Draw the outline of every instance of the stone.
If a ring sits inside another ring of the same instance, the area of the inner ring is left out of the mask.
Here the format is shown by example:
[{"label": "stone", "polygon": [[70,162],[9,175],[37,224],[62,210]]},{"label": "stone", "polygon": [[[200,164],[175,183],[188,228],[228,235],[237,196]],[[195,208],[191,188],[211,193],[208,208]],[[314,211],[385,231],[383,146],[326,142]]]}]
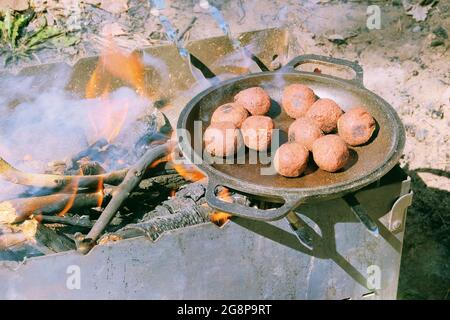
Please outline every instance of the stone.
[{"label": "stone", "polygon": [[28,0],[0,0],[0,11],[4,11],[8,9],[11,9],[17,11],[23,11],[28,9],[29,7],[29,5]]},{"label": "stone", "polygon": [[100,35],[104,38],[127,35],[126,34],[126,32],[125,32],[120,24],[116,22],[111,22],[113,23],[107,23],[103,25],[101,31],[100,30]]},{"label": "stone", "polygon": [[96,6],[101,4],[102,1],[100,0],[83,0],[84,3]]},{"label": "stone", "polygon": [[416,131],[415,138],[420,142],[424,142],[428,135],[428,130],[424,129],[420,129]]},{"label": "stone", "polygon": [[111,13],[116,14],[120,14],[126,12],[128,9],[128,0],[102,0],[101,3],[100,8]]}]

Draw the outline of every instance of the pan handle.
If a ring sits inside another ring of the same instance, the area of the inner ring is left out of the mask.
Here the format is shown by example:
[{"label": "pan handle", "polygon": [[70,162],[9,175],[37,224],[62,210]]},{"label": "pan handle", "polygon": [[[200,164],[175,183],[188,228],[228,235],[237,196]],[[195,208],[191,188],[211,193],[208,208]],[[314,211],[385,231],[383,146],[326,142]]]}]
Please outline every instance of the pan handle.
[{"label": "pan handle", "polygon": [[281,70],[291,70],[302,64],[309,63],[319,62],[327,64],[336,65],[347,67],[352,69],[355,73],[354,79],[350,80],[359,84],[363,85],[363,69],[358,63],[347,60],[325,56],[311,54],[309,55],[301,55],[294,58],[285,65]]},{"label": "pan handle", "polygon": [[207,203],[213,208],[231,214],[235,216],[264,221],[274,221],[283,218],[291,211],[296,209],[302,201],[302,199],[285,196],[283,198],[285,202],[281,207],[277,208],[264,210],[262,209],[253,208],[243,205],[235,203],[226,202],[218,198],[215,193],[218,186],[222,186],[227,187],[222,183],[218,183],[209,177],[208,184],[205,196]]}]

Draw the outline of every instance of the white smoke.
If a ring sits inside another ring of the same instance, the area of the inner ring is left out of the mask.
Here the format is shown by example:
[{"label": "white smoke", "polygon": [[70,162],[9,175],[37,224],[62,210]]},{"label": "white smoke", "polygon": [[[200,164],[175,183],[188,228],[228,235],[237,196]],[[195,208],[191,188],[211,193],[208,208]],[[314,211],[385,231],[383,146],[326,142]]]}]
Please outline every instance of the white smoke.
[{"label": "white smoke", "polygon": [[[124,87],[118,89],[111,93],[107,99],[103,98],[87,99],[65,90],[70,78],[70,69],[63,67],[56,72],[41,74],[33,76],[5,76],[0,81],[0,156],[17,168],[29,172],[44,172],[49,162],[57,160],[67,160],[101,138],[103,133],[111,132],[123,122],[119,133],[113,142],[118,148],[132,152],[135,145],[143,135],[147,133],[149,124],[145,120],[147,115],[154,110],[151,101],[138,95],[134,90]],[[6,189],[18,189],[1,182],[0,187],[0,197],[4,198],[5,194],[9,193]],[[136,160],[130,156],[120,162],[124,167]],[[113,160],[103,165],[107,171],[115,169]]]}]

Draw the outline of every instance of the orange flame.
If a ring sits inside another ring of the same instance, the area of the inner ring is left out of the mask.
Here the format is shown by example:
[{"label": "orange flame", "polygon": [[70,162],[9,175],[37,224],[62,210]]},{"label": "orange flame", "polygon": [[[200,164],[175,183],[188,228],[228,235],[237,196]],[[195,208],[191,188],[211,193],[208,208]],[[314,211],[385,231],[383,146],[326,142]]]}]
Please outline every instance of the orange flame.
[{"label": "orange flame", "polygon": [[101,207],[102,204],[104,199],[104,194],[103,189],[104,191],[103,177],[100,177],[98,183],[97,187],[97,191],[99,196],[97,202],[97,207]]},{"label": "orange flame", "polygon": [[[68,185],[65,189],[65,191],[72,191],[70,196],[67,202],[64,207],[57,215],[60,216],[65,216],[67,212],[71,209],[74,203],[77,193],[79,181],[79,177],[77,176],[76,175],[70,185]],[[80,175],[83,175],[83,173],[80,169]]]},{"label": "orange flame", "polygon": [[100,63],[111,75],[124,81],[135,88],[139,94],[145,96],[144,65],[139,55],[135,52],[128,55],[124,54],[111,40],[110,43],[103,51],[100,58]]},{"label": "orange flame", "polygon": [[106,76],[100,63],[97,65],[88,82],[85,91],[85,96],[87,99],[91,99],[95,98],[101,94],[109,91],[108,87],[109,87],[110,84],[107,78],[105,80]]},{"label": "orange flame", "polygon": [[[144,66],[139,55],[136,53],[126,54],[120,51],[118,47],[110,40],[110,44],[103,50],[96,67],[93,72],[86,86],[85,93],[86,98],[91,99],[100,97],[103,105],[102,111],[96,113],[92,112],[89,113],[89,119],[92,124],[94,133],[93,141],[104,138],[110,143],[116,139],[120,132],[128,115],[129,107],[128,102],[116,109],[111,102],[109,96],[114,81],[118,79],[133,87],[139,95],[153,98],[152,94],[146,91],[144,72]],[[106,121],[103,125],[98,124],[101,121]]]},{"label": "orange flame", "polygon": [[[221,226],[227,222],[231,217],[231,215],[227,213],[219,211],[214,211],[210,216],[210,221],[220,226]],[[220,199],[226,202],[232,203],[233,201],[230,191],[226,188],[224,186],[224,188],[220,190],[217,196]]]},{"label": "orange flame", "polygon": [[151,169],[157,167],[159,164],[167,162],[172,161],[172,155],[170,152],[168,155],[164,156],[163,157],[156,160],[148,167]]},{"label": "orange flame", "polygon": [[153,162],[148,168],[154,168],[160,164],[165,162],[169,162],[171,167],[181,176],[186,180],[193,182],[198,181],[206,177],[206,176],[193,165],[187,164],[179,164],[174,162],[174,153],[172,152],[167,155]]},{"label": "orange flame", "polygon": [[[74,177],[72,182],[62,191],[65,192],[71,192],[69,198],[66,203],[64,207],[57,215],[60,216],[65,216],[72,208],[74,204],[76,197],[78,193],[78,188],[80,176],[83,176],[83,173],[81,169],[80,170],[79,175],[78,175]],[[98,195],[97,203],[97,207],[101,207],[102,204],[104,199],[104,189],[103,178],[100,178],[98,182],[96,194]]]},{"label": "orange flame", "polygon": [[186,180],[191,181],[193,182],[198,181],[206,177],[206,176],[193,165],[181,164],[172,164],[173,167],[178,173],[181,176]]},{"label": "orange flame", "polygon": [[143,96],[147,96],[151,98],[152,94],[148,93],[145,88],[144,65],[138,53],[134,52],[130,54],[124,54],[111,40],[108,45],[102,51],[98,63],[87,84],[85,92],[86,98],[94,98],[99,96],[111,85],[111,81],[115,78],[123,81],[134,88],[139,95]]}]

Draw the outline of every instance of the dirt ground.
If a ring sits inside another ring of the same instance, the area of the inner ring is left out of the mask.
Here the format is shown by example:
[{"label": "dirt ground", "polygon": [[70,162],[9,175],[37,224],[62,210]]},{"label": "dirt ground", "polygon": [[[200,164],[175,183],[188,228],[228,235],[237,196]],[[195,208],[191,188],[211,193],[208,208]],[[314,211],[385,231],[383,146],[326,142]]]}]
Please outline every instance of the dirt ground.
[{"label": "dirt ground", "polygon": [[[398,297],[402,299],[441,299],[450,298],[450,150],[449,145],[450,129],[450,57],[448,33],[450,29],[450,1],[440,0],[429,11],[425,21],[417,22],[412,16],[407,15],[401,1],[338,1],[316,0],[300,1],[278,0],[228,0],[224,1],[210,1],[221,10],[233,33],[273,27],[285,27],[289,29],[291,39],[290,56],[308,53],[327,55],[360,62],[364,70],[364,85],[385,99],[397,110],[405,125],[407,133],[407,142],[401,164],[411,177],[413,182],[414,200],[408,214]],[[148,45],[165,43],[161,27],[150,13],[150,9],[146,1],[130,0],[127,11],[113,14],[93,5],[86,6],[89,22],[82,28],[82,41],[76,46],[58,52],[47,50],[39,54],[39,62],[47,62],[58,60],[73,61],[82,56],[96,54],[96,46],[105,27],[112,26],[123,45],[132,48]],[[189,32],[190,40],[223,35],[212,19],[198,6],[197,1],[167,1],[165,13],[175,25],[182,29],[189,24],[193,16],[198,17]],[[381,29],[369,30],[366,25],[368,17],[367,11],[368,5],[377,5],[381,10]],[[88,3],[99,3],[103,1],[84,1]],[[35,60],[21,65],[38,63]]]}]

